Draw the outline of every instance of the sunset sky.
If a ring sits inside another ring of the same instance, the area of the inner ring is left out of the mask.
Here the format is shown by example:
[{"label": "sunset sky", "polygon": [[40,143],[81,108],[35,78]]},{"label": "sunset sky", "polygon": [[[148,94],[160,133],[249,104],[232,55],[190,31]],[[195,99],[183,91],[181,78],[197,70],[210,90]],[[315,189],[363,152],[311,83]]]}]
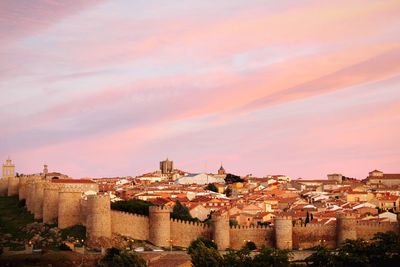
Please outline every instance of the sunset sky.
[{"label": "sunset sky", "polygon": [[0,159],[3,163],[9,155],[20,173],[40,172],[46,163],[51,171],[59,171],[74,177],[98,177],[136,175],[158,169],[160,160],[170,157],[179,169],[191,172],[216,171],[222,162],[227,171],[241,175],[285,174],[295,178],[325,178],[327,173],[338,172],[350,177],[365,178],[370,170],[379,169],[387,173],[400,173],[400,1],[265,1],[150,1],[100,1],[2,0],[0,4]]}]

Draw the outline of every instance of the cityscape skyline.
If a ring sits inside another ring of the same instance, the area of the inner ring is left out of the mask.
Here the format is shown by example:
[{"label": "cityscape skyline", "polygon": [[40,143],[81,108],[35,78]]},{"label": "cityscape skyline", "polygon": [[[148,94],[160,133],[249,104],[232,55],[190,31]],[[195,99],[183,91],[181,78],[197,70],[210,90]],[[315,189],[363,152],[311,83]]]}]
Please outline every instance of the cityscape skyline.
[{"label": "cityscape skyline", "polygon": [[108,177],[138,175],[158,169],[158,161],[168,157],[174,161],[176,168],[192,172],[216,172],[222,163],[227,171],[239,175],[253,174],[260,177],[270,174],[281,174],[296,178],[325,178],[328,173],[336,172],[363,180],[372,169],[398,173],[400,164],[400,27],[400,5],[398,1],[339,1],[332,3],[305,1],[254,1],[252,5],[245,1],[220,1],[216,3],[195,1],[162,3],[158,1],[71,1],[67,3],[41,1],[1,1],[0,6],[0,115],[0,157],[3,162],[9,155],[20,173],[39,172],[46,163],[51,171],[59,171],[74,177]]}]

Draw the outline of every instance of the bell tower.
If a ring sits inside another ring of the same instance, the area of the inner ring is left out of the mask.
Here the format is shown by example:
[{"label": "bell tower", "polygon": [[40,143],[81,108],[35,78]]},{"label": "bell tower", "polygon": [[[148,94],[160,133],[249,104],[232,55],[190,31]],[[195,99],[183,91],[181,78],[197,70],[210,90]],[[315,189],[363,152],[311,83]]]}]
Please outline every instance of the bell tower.
[{"label": "bell tower", "polygon": [[12,162],[11,159],[8,158],[6,161],[6,163],[2,165],[2,177],[5,178],[15,177],[15,166]]}]

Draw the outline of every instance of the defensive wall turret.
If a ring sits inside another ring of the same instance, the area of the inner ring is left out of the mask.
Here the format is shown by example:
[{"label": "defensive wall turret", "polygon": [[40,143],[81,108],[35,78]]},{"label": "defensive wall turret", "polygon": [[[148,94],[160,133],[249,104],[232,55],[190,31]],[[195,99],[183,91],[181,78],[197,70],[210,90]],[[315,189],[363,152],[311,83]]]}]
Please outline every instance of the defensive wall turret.
[{"label": "defensive wall turret", "polygon": [[172,245],[171,237],[170,220],[170,214],[171,210],[169,208],[161,206],[150,206],[149,209],[149,241],[153,243],[154,245],[164,247],[168,247]]},{"label": "defensive wall turret", "polygon": [[62,229],[79,224],[80,222],[80,200],[82,195],[82,191],[73,188],[69,189],[63,188],[59,193],[58,219],[58,228]]},{"label": "defensive wall turret", "polygon": [[353,215],[342,213],[338,213],[336,217],[336,233],[337,247],[341,246],[341,245],[346,239],[350,239],[354,240],[357,239],[356,221],[356,217]]},{"label": "defensive wall turret", "polygon": [[20,176],[19,179],[19,187],[18,191],[19,199],[20,200],[26,199],[26,185],[28,178],[27,176]]},{"label": "defensive wall turret", "polygon": [[276,248],[281,249],[287,249],[291,250],[293,245],[293,226],[292,217],[290,216],[276,216],[274,220],[275,236],[275,240]]},{"label": "defensive wall turret", "polygon": [[35,184],[35,194],[34,213],[34,219],[42,219],[43,217],[43,194],[45,182],[43,181],[37,181]]},{"label": "defensive wall turret", "polygon": [[87,214],[86,221],[87,233],[87,237],[91,240],[99,238],[111,238],[111,216],[110,199],[109,195],[87,195]]},{"label": "defensive wall turret", "polygon": [[212,216],[212,234],[214,242],[217,244],[219,250],[225,250],[230,247],[230,230],[229,219],[228,215],[224,214],[219,216],[215,215]]},{"label": "defensive wall turret", "polygon": [[60,187],[58,184],[48,183],[46,183],[44,188],[43,197],[43,222],[48,224],[53,223],[55,222],[58,216],[59,197],[59,193]]}]

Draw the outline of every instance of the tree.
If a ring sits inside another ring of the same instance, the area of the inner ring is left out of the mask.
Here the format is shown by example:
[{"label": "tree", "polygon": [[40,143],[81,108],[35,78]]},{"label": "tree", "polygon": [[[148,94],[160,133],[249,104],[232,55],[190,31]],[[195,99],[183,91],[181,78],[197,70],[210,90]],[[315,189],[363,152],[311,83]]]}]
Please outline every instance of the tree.
[{"label": "tree", "polygon": [[253,259],[253,265],[251,266],[260,267],[268,266],[279,267],[285,267],[289,266],[289,251],[287,250],[282,250],[271,248],[267,248],[266,246],[262,246],[260,253],[256,255]]},{"label": "tree", "polygon": [[225,192],[224,192],[227,197],[230,197],[232,194],[232,189],[229,187],[228,186],[225,190]]},{"label": "tree", "polygon": [[194,252],[199,246],[201,243],[205,245],[208,248],[213,248],[217,250],[218,250],[217,244],[210,240],[204,237],[200,236],[195,240],[193,240],[188,248],[188,253],[190,254]]},{"label": "tree", "polygon": [[226,183],[233,183],[240,182],[244,182],[244,180],[239,176],[232,174],[228,173],[225,178],[226,179],[224,179]]},{"label": "tree", "polygon": [[217,267],[221,266],[222,262],[222,258],[218,251],[213,247],[207,247],[203,242],[199,242],[196,247],[195,249],[191,250],[191,253],[190,253],[192,265],[194,267],[202,267],[206,266],[211,267]]},{"label": "tree", "polygon": [[99,267],[145,267],[147,266],[145,260],[140,257],[134,252],[130,252],[123,250],[118,249],[113,247],[113,248],[107,250],[107,251],[106,255],[102,258],[98,264]]},{"label": "tree", "polygon": [[174,207],[172,212],[171,215],[172,218],[177,219],[189,221],[197,221],[198,219],[193,218],[190,213],[189,208],[183,205],[182,205],[180,201],[178,200],[177,200]]},{"label": "tree", "polygon": [[130,199],[132,200],[122,201],[118,201],[111,203],[111,209],[116,210],[137,214],[149,216],[149,207],[155,205],[150,202],[145,201],[136,199]]},{"label": "tree", "polygon": [[316,248],[316,252],[311,255],[305,259],[307,262],[311,263],[310,266],[313,267],[334,267],[336,266],[335,261],[335,257],[332,251],[323,246],[319,246]]},{"label": "tree", "polygon": [[308,210],[307,213],[305,221],[305,225],[307,225],[310,221],[310,216]]},{"label": "tree", "polygon": [[205,188],[205,190],[207,190],[211,191],[216,192],[218,193],[218,189],[213,183],[209,183]]},{"label": "tree", "polygon": [[253,251],[253,250],[257,249],[256,245],[255,243],[251,241],[247,241],[245,245],[245,246],[249,251]]}]

